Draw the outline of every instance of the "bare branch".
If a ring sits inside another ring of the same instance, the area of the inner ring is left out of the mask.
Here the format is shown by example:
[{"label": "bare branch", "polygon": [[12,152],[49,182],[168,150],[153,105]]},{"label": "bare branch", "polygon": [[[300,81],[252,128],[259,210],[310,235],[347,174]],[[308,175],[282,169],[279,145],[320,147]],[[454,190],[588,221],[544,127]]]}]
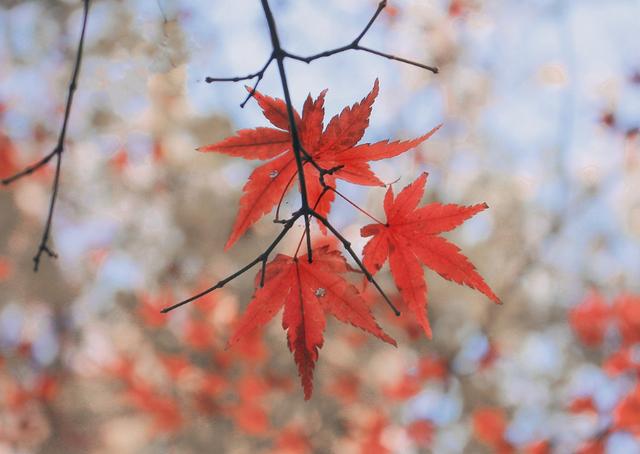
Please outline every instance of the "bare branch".
[{"label": "bare branch", "polygon": [[27,167],[21,171],[13,175],[2,180],[2,185],[8,185],[21,178],[29,175],[35,172],[44,166],[55,156],[59,153],[58,149],[56,148],[39,161]]},{"label": "bare branch", "polygon": [[369,21],[363,30],[353,42],[356,46],[369,30],[378,17],[382,11],[387,5],[387,0],[382,0],[379,4],[374,14]]},{"label": "bare branch", "polygon": [[250,74],[246,76],[241,76],[221,78],[208,77],[204,78],[206,83],[221,82],[237,82],[247,80],[251,80],[256,78],[256,82],[247,96],[244,100],[240,105],[241,109],[245,106],[249,99],[253,97],[257,89],[257,87],[271,63],[275,58],[273,52],[267,61],[260,70]]},{"label": "bare branch", "polygon": [[378,5],[377,9],[362,31],[350,44],[342,46],[305,57],[285,52],[286,56],[293,59],[304,62],[308,64],[315,60],[327,57],[351,50],[361,51],[366,52],[392,60],[397,61],[424,69],[431,71],[435,74],[439,72],[438,68],[430,66],[417,62],[382,52],[360,45],[360,41],[362,40],[387,4],[386,0],[382,0]]},{"label": "bare branch", "polygon": [[29,166],[12,176],[2,180],[2,185],[8,185],[23,177],[31,174],[43,167],[55,156],[56,158],[56,167],[48,213],[45,225],[39,246],[36,254],[33,258],[34,264],[34,271],[38,271],[39,265],[43,252],[52,258],[58,257],[49,245],[49,240],[56,199],[59,191],[61,169],[62,155],[64,151],[64,143],[73,100],[82,61],[85,34],[88,17],[89,7],[89,0],[83,0],[83,19],[81,32],[78,45],[76,57],[68,90],[67,98],[63,121],[56,146],[51,152],[39,161]]},{"label": "bare branch", "polygon": [[371,49],[363,46],[358,46],[356,50],[361,50],[365,52],[371,53],[391,60],[397,61],[414,66],[431,71],[435,74],[439,72],[438,68],[422,64],[418,62],[413,61],[403,58]]},{"label": "bare branch", "polygon": [[163,313],[167,313],[202,297],[212,292],[217,289],[221,288],[229,282],[240,276],[260,262],[263,262],[263,268],[261,276],[261,284],[264,280],[264,268],[269,255],[273,250],[286,235],[292,227],[297,219],[303,214],[300,210],[289,219],[278,236],[274,239],[267,249],[252,261],[239,270],[218,282],[213,286],[174,305],[165,308],[160,311]]}]

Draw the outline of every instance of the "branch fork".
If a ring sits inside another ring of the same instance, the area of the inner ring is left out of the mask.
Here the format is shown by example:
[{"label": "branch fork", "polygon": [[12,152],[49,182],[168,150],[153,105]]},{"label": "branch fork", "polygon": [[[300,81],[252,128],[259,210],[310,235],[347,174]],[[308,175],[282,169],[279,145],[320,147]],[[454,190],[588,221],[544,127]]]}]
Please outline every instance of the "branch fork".
[{"label": "branch fork", "polygon": [[[208,83],[221,82],[236,82],[256,79],[252,89],[240,105],[242,109],[253,96],[267,69],[274,60],[281,61],[288,58],[309,64],[316,60],[352,50],[366,52],[377,56],[396,61],[427,70],[435,74],[439,72],[438,68],[383,52],[359,44],[387,5],[387,0],[381,0],[376,10],[364,28],[353,41],[349,44],[308,56],[302,56],[291,53],[287,51],[280,46],[274,48],[268,59],[261,69],[245,76],[227,77],[206,77],[204,81]],[[269,25],[270,33],[272,30],[271,25]]]},{"label": "branch fork", "polygon": [[[268,0],[260,0],[262,5],[268,26],[273,49],[271,54],[261,69],[245,76],[222,78],[206,77],[205,82],[236,82],[256,79],[252,89],[241,105],[242,108],[255,93],[258,85],[272,62],[276,62],[283,90],[292,142],[292,151],[295,158],[301,198],[301,207],[287,220],[279,220],[280,199],[274,223],[283,224],[283,229],[267,248],[266,250],[244,267],[205,290],[172,306],[162,309],[163,314],[169,312],[201,297],[219,288],[247,271],[261,262],[260,287],[264,286],[267,261],[270,254],[301,216],[304,220],[305,230],[299,244],[298,249],[305,238],[308,262],[313,260],[310,229],[310,219],[315,218],[321,223],[338,239],[366,277],[374,286],[394,313],[400,315],[399,311],[367,269],[353,249],[350,242],[323,216],[316,212],[315,208],[324,194],[331,190],[350,203],[355,205],[334,188],[326,183],[325,176],[334,174],[341,169],[342,165],[327,169],[320,166],[302,146],[294,117],[294,111],[283,61],[288,58],[309,63],[315,60],[351,50],[360,50],[393,60],[401,62],[437,73],[439,69],[362,46],[360,42],[364,37],[387,4],[386,0],[381,1],[372,17],[358,36],[350,44],[306,57],[295,55],[284,50],[280,43],[276,25]],[[303,166],[309,162],[319,173],[319,180],[324,189],[312,209],[309,203]],[[297,260],[297,250],[294,258]],[[364,211],[356,206],[360,211]]]}]

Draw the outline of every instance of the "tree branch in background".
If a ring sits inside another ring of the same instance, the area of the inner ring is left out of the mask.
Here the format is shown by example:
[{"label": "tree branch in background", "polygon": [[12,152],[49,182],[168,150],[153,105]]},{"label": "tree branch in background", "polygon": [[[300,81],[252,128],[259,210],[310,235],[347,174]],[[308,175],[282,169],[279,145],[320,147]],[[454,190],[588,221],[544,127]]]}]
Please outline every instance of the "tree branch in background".
[{"label": "tree branch in background", "polygon": [[49,257],[56,258],[56,254],[49,245],[50,234],[55,204],[59,190],[62,155],[64,151],[64,143],[74,95],[77,87],[77,82],[82,60],[84,41],[89,9],[89,0],[83,0],[83,22],[73,71],[69,86],[63,122],[55,148],[47,155],[39,161],[29,166],[12,176],[2,180],[2,184],[6,186],[18,180],[35,172],[47,164],[52,158],[56,157],[56,165],[49,208],[44,229],[36,255],[33,257],[34,265],[34,272],[38,271],[42,254],[46,253]]}]

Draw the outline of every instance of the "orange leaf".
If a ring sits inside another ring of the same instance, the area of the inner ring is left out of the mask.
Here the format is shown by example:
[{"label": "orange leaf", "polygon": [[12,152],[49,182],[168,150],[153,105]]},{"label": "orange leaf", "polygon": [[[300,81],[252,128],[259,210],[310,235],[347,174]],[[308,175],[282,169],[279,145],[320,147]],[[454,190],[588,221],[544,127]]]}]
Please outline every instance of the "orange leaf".
[{"label": "orange leaf", "polygon": [[323,332],[326,324],[325,313],[330,314],[345,323],[349,323],[370,333],[384,341],[395,345],[395,341],[383,332],[376,322],[365,301],[354,286],[346,281],[342,275],[351,269],[342,255],[328,246],[323,246],[313,250],[313,262],[309,263],[306,255],[298,258],[280,254],[266,266],[264,287],[257,289],[254,296],[229,341],[229,347],[270,321],[280,309],[284,307],[282,322],[284,328],[287,332],[288,344],[298,368],[306,399],[311,398],[313,370],[318,357],[318,350],[323,346]]},{"label": "orange leaf", "polygon": [[569,314],[569,323],[580,339],[585,345],[592,346],[598,345],[602,342],[607,325],[609,321],[610,308],[604,301],[601,295],[595,293],[591,293],[579,304],[572,308]]},{"label": "orange leaf", "polygon": [[11,263],[7,258],[0,256],[0,282],[6,280],[11,276],[13,269],[13,267]]},{"label": "orange leaf", "polygon": [[626,294],[619,297],[614,301],[613,308],[613,315],[616,317],[619,329],[625,344],[631,344],[640,342],[640,297]]},{"label": "orange leaf", "polygon": [[506,417],[503,410],[498,408],[482,408],[473,412],[472,416],[474,433],[477,439],[498,451],[503,452],[512,452],[513,450],[504,437],[507,425]]},{"label": "orange leaf", "polygon": [[626,396],[616,408],[614,412],[614,426],[619,430],[628,431],[640,437],[640,384],[635,389]]},{"label": "orange leaf", "polygon": [[[368,125],[372,107],[379,90],[377,79],[370,93],[359,102],[342,110],[340,114],[333,117],[323,132],[325,89],[314,101],[309,94],[304,104],[302,118],[294,110],[294,116],[303,150],[312,157],[316,164],[325,169],[340,168],[331,175],[325,175],[325,183],[330,187],[335,187],[335,180],[340,179],[362,185],[374,186],[383,184],[370,168],[368,162],[393,157],[414,148],[434,134],[439,127],[416,139],[396,142],[383,141],[373,144],[356,144],[361,140]],[[233,136],[219,142],[201,147],[200,151],[221,153],[246,159],[272,160],[255,169],[244,187],[237,216],[225,249],[229,248],[256,222],[269,212],[293,187],[292,183],[298,176],[298,170],[292,148],[288,113],[284,101],[255,92],[254,96],[266,117],[276,128],[261,127],[241,130]],[[305,161],[304,177],[309,203],[313,206],[319,201],[316,211],[327,216],[335,196],[333,192],[326,193],[319,199],[322,190],[317,169]],[[322,224],[321,231],[326,231]]]},{"label": "orange leaf", "polygon": [[429,421],[425,420],[418,420],[413,422],[408,426],[406,430],[409,437],[415,442],[419,445],[424,446],[428,446],[431,442],[433,438],[434,434],[434,428],[433,424]]},{"label": "orange leaf", "polygon": [[425,172],[415,181],[403,189],[395,198],[390,186],[383,201],[387,220],[386,224],[371,224],[361,228],[361,235],[374,237],[363,248],[363,263],[370,272],[376,273],[389,257],[391,273],[403,299],[422,327],[426,335],[430,338],[432,333],[427,316],[427,286],[423,275],[422,264],[434,270],[444,278],[480,291],[496,303],[500,301],[466,257],[461,254],[458,247],[437,235],[452,229],[477,213],[487,208],[486,203],[471,206],[445,205],[434,203],[418,208],[428,176]]}]

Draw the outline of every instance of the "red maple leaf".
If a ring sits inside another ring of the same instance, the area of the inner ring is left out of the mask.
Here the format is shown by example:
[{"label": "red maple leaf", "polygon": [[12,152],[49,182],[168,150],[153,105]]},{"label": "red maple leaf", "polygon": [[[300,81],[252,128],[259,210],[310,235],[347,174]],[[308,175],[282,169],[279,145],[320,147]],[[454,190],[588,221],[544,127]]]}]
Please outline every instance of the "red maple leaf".
[{"label": "red maple leaf", "polygon": [[583,397],[578,397],[572,400],[568,408],[572,413],[588,413],[597,414],[598,410],[591,396],[585,396]]},{"label": "red maple leaf", "polygon": [[171,433],[178,431],[184,423],[183,416],[179,407],[178,401],[172,397],[168,397],[156,389],[152,388],[150,384],[141,381],[127,390],[125,397],[133,406],[146,413],[152,418],[152,434]]},{"label": "red maple leaf", "polygon": [[0,282],[6,280],[11,276],[13,268],[12,263],[6,258],[2,256],[0,256]]},{"label": "red maple leaf", "polygon": [[478,440],[491,447],[497,453],[506,454],[514,452],[514,448],[505,438],[505,433],[508,425],[505,413],[501,408],[485,407],[475,410],[472,414],[472,421],[474,434]]},{"label": "red maple leaf", "polygon": [[640,297],[628,294],[622,294],[614,301],[613,308],[613,312],[616,318],[619,329],[625,344],[628,345],[640,342]]},{"label": "red maple leaf", "polygon": [[602,295],[592,291],[581,303],[573,307],[569,313],[569,323],[580,339],[586,346],[598,346],[602,341],[609,323],[611,312],[610,306],[606,304]]},{"label": "red maple leaf", "polygon": [[268,415],[265,409],[257,403],[250,401],[243,401],[236,406],[231,407],[230,413],[239,429],[248,434],[255,435],[260,435],[264,434],[269,430],[270,426]]},{"label": "red maple leaf", "polygon": [[633,371],[640,377],[640,359],[636,353],[637,347],[634,346],[630,347],[624,347],[614,353],[606,359],[602,367],[608,374],[614,376]]},{"label": "red maple leaf", "polygon": [[[356,184],[374,186],[384,186],[370,168],[368,162],[394,157],[415,147],[430,137],[439,127],[434,128],[426,134],[413,140],[390,142],[386,140],[371,144],[367,143],[357,145],[369,124],[369,117],[379,88],[377,79],[371,92],[358,103],[344,109],[340,114],[333,117],[325,129],[323,125],[325,89],[315,100],[309,95],[304,103],[302,117],[296,111],[294,115],[302,147],[322,169],[332,169],[342,166],[338,171],[323,178],[329,187],[335,187],[336,178]],[[266,117],[275,128],[262,127],[240,130],[233,136],[219,142],[198,148],[204,152],[216,152],[246,159],[270,160],[253,171],[243,189],[239,210],[230,236],[225,246],[225,250],[229,248],[256,222],[273,208],[291,188],[297,174],[296,162],[293,152],[285,101],[254,92],[254,96]],[[319,178],[320,174],[316,168],[306,162],[304,170],[308,201],[318,213],[326,217],[336,194],[330,191],[320,198],[323,188]]]},{"label": "red maple leaf", "polygon": [[0,133],[0,179],[9,177],[19,170],[17,160],[17,151],[10,138],[1,132]]},{"label": "red maple leaf", "polygon": [[552,448],[551,443],[547,440],[540,440],[529,444],[524,448],[525,454],[552,454]]},{"label": "red maple leaf", "polygon": [[395,346],[395,341],[383,332],[375,320],[365,301],[354,286],[345,280],[343,274],[351,269],[340,252],[325,246],[313,250],[313,262],[309,263],[306,255],[298,258],[280,254],[266,266],[264,287],[258,288],[229,341],[229,346],[233,345],[255,330],[270,321],[283,306],[283,327],[287,332],[288,344],[297,364],[306,399],[311,398],[313,370],[318,357],[318,350],[323,346],[323,332],[326,324],[325,313],[331,314],[340,321],[356,326]]},{"label": "red maple leaf", "polygon": [[305,454],[313,451],[310,441],[303,428],[291,424],[290,426],[283,428],[278,434],[275,439],[273,453],[284,454]]},{"label": "red maple leaf", "polygon": [[416,420],[411,423],[406,429],[407,435],[417,444],[423,446],[428,446],[432,441],[434,436],[435,428],[433,423],[427,420]]},{"label": "red maple leaf", "polygon": [[392,275],[404,301],[417,318],[428,337],[432,335],[427,315],[427,286],[423,274],[421,263],[432,269],[445,278],[478,290],[497,303],[500,301],[476,270],[473,264],[461,253],[458,247],[438,235],[453,229],[477,213],[487,208],[486,204],[467,206],[433,203],[418,208],[426,184],[427,174],[423,173],[416,181],[406,187],[394,198],[393,188],[389,187],[384,200],[384,208],[387,219],[386,224],[379,223],[367,225],[361,229],[361,236],[366,237],[373,236],[365,246],[363,252],[363,264],[372,274],[376,273],[389,258]]},{"label": "red maple leaf", "polygon": [[576,454],[605,454],[605,440],[602,438],[595,438],[597,439],[589,440],[585,441],[582,445],[580,445],[576,451]]},{"label": "red maple leaf", "polygon": [[640,435],[640,385],[637,385],[635,389],[626,396],[620,403],[615,410],[614,415],[614,425],[616,429],[630,432],[636,435]]}]

